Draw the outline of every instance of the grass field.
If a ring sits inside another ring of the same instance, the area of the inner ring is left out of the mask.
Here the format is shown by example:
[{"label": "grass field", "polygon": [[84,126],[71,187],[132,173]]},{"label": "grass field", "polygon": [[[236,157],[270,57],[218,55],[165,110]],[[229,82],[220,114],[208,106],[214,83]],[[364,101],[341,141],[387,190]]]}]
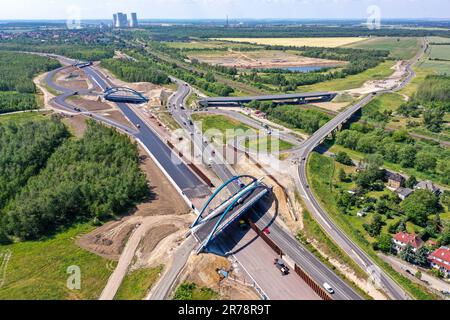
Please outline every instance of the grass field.
[{"label": "grass field", "polygon": [[[84,224],[75,227],[50,239],[42,241],[15,243],[11,245],[0,246],[0,252],[11,250],[11,257],[6,269],[4,285],[0,289],[0,300],[8,299],[33,300],[97,299],[104,287],[116,263],[102,258],[79,247],[75,244],[75,240],[81,235],[89,232],[95,228],[88,224]],[[70,266],[79,266],[81,271],[81,290],[69,290],[66,285],[69,275],[66,270]]]},{"label": "grass field", "polygon": [[158,279],[163,267],[161,266],[156,268],[135,270],[127,275],[121,285],[115,297],[115,300],[141,300],[145,298],[148,292]]},{"label": "grass field", "polygon": [[312,47],[329,47],[331,48],[343,46],[362,41],[366,40],[368,38],[356,37],[331,37],[327,38],[225,38],[213,39],[220,41],[226,41],[239,42],[252,43],[260,45],[283,46],[292,46],[301,47],[305,46]]},{"label": "grass field", "polygon": [[390,51],[390,57],[397,60],[405,60],[413,58],[420,48],[420,38],[396,38],[384,37],[382,38],[374,38],[351,44],[345,46],[350,48],[370,50],[386,50]]},{"label": "grass field", "polygon": [[435,59],[450,60],[450,45],[432,45],[431,48],[430,57],[431,59]]},{"label": "grass field", "polygon": [[442,37],[438,37],[435,36],[431,37],[427,37],[428,42],[431,43],[450,43],[450,38]]},{"label": "grass field", "polygon": [[204,300],[202,301],[210,300],[214,300],[220,297],[218,293],[209,288],[203,287],[199,287],[193,283],[182,283],[177,289],[174,295],[174,300]]},{"label": "grass field", "polygon": [[405,103],[404,97],[397,93],[388,93],[378,97],[373,100],[366,106],[363,108],[367,108],[375,105],[376,106],[378,111],[382,112],[386,110],[389,111],[395,111],[404,103]]},{"label": "grass field", "polygon": [[381,260],[373,250],[369,242],[357,230],[361,230],[363,222],[359,218],[347,215],[343,215],[338,212],[335,199],[333,195],[337,171],[335,165],[334,160],[321,155],[317,153],[313,153],[308,162],[307,175],[312,189],[324,208],[333,219],[342,229],[349,236],[371,256],[371,258],[389,274],[394,278],[396,282],[400,284],[410,292],[416,299],[425,300],[435,299],[432,295],[427,293],[419,286],[415,284],[395,271],[386,263]]},{"label": "grass field", "polygon": [[299,87],[298,90],[306,92],[323,91],[339,91],[352,89],[361,87],[366,81],[371,80],[379,80],[384,79],[388,77],[393,74],[394,70],[390,69],[395,65],[395,61],[387,61],[382,63],[376,67],[365,71],[359,74],[346,77],[347,78],[332,80],[312,85]]},{"label": "grass field", "polygon": [[294,145],[286,141],[282,140],[276,140],[276,138],[267,136],[268,137],[261,137],[261,139],[257,139],[248,141],[245,141],[244,146],[248,149],[259,152],[265,152],[284,151],[288,150],[294,147]]},{"label": "grass field", "polygon": [[35,111],[29,111],[25,112],[12,114],[4,114],[0,115],[0,124],[10,121],[14,121],[14,122],[18,123],[31,120],[37,121],[47,119],[45,118],[47,117],[42,115],[49,113],[47,112]]},{"label": "grass field", "polygon": [[202,132],[210,138],[222,138],[223,143],[226,143],[226,141],[233,138],[237,136],[241,136],[246,134],[246,132],[251,133],[248,135],[253,135],[257,133],[257,131],[235,120],[225,116],[221,115],[195,114],[192,117],[193,121],[201,123]]}]

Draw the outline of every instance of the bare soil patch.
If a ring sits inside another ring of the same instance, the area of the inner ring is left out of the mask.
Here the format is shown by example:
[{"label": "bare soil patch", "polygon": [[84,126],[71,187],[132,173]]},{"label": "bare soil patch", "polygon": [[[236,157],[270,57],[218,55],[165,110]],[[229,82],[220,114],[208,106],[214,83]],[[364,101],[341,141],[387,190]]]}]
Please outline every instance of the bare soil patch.
[{"label": "bare soil patch", "polygon": [[100,114],[103,116],[107,118],[117,122],[123,125],[133,127],[134,125],[125,118],[121,111],[117,110],[113,110]]},{"label": "bare soil patch", "polygon": [[83,236],[76,241],[78,245],[87,250],[103,257],[117,261],[120,257],[120,255],[129,237],[137,224],[133,224],[123,223],[123,221],[114,221],[106,224],[90,233]]},{"label": "bare soil patch", "polygon": [[82,97],[75,97],[77,98],[72,98],[75,103],[76,101],[76,105],[89,111],[93,112],[109,110],[115,107],[106,102],[101,101],[101,99],[99,100],[100,97],[93,97],[89,99],[90,98]]},{"label": "bare soil patch", "polygon": [[61,86],[66,88],[75,89],[88,89],[89,87],[85,73],[81,70],[77,68],[73,67],[69,67],[60,71],[56,75],[56,83]]},{"label": "bare soil patch", "polygon": [[201,53],[193,54],[188,57],[191,59],[196,59],[207,64],[247,69],[264,68],[279,68],[288,67],[311,66],[326,66],[339,65],[344,64],[340,61],[328,60],[305,57],[281,51],[265,51],[245,52],[227,51],[229,52],[209,53]]},{"label": "bare soil patch", "polygon": [[84,116],[80,115],[76,115],[74,116],[68,116],[62,121],[67,125],[68,125],[72,132],[76,138],[81,138],[84,134],[87,128],[86,119]]},{"label": "bare soil patch", "polygon": [[192,282],[196,284],[200,287],[207,287],[219,293],[220,299],[241,300],[259,300],[260,298],[253,288],[230,279],[222,279],[216,269],[222,269],[229,272],[229,276],[233,277],[233,270],[230,262],[228,259],[214,255],[208,254],[203,254],[201,255],[191,255],[187,265],[180,279],[184,282]]}]

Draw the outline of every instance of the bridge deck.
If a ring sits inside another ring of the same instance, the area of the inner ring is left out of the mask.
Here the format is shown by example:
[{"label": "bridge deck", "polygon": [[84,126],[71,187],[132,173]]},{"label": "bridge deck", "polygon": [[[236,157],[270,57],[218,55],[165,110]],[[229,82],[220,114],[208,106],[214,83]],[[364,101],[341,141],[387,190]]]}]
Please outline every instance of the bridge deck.
[{"label": "bridge deck", "polygon": [[[252,192],[247,196],[245,201],[241,204],[236,205],[227,215],[223,220],[217,229],[214,235],[217,235],[225,229],[232,223],[238,219],[260,199],[269,191],[266,189],[262,190],[258,189]],[[200,243],[203,243],[208,237],[214,228],[220,217],[223,212],[219,213],[221,214],[217,214],[212,218],[208,220],[201,224],[195,233],[195,236]]]},{"label": "bridge deck", "polygon": [[298,93],[290,94],[268,95],[259,96],[237,97],[216,97],[204,99],[199,102],[205,106],[221,104],[231,104],[248,103],[254,101],[273,101],[296,100],[302,100],[315,99],[319,101],[330,101],[335,98],[337,94],[332,92],[316,92],[312,93]]}]

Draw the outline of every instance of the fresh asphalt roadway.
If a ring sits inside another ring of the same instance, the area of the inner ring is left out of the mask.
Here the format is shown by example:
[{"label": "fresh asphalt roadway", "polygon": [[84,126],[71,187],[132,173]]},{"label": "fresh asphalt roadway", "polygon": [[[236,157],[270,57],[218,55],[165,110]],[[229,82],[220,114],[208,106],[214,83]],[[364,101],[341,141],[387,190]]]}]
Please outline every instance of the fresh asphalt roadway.
[{"label": "fresh asphalt roadway", "polygon": [[[92,114],[91,116],[121,129],[131,134],[142,142],[158,161],[164,169],[186,196],[190,199],[204,197],[210,193],[208,187],[186,166],[158,136],[155,132],[148,127],[142,119],[138,117],[134,111],[126,103],[117,103],[117,105],[131,123],[140,128],[138,130],[132,129],[100,116]],[[46,78],[47,85],[54,89],[63,93],[54,100],[59,106],[69,111],[74,112],[74,107],[67,102],[67,98],[74,95],[75,91],[57,85],[53,80],[55,74],[62,69],[58,69],[49,73]],[[94,84],[103,91],[114,86],[107,78],[97,71],[92,66],[83,68],[85,73],[89,76]],[[80,90],[78,94],[89,94],[90,90]],[[67,58],[66,62],[71,62]]]},{"label": "fresh asphalt roadway", "polygon": [[[276,221],[272,215],[268,214],[266,209],[251,210],[256,216],[257,224],[260,229],[270,226],[271,232],[269,236],[282,250],[285,254],[304,270],[320,285],[327,282],[334,288],[335,292],[332,299],[339,300],[361,300],[359,294],[325,265],[294,238],[288,231],[283,229]],[[201,133],[188,123],[189,115],[185,108],[185,101],[190,92],[190,88],[186,83],[174,79],[178,84],[178,90],[171,98],[169,102],[172,114],[182,127],[190,133],[197,147],[206,151],[203,153],[206,159],[211,153],[214,147],[210,144],[205,145]],[[216,152],[216,156],[206,161],[211,161],[211,168],[222,181],[227,181],[235,175],[232,168],[220,160],[219,152]],[[257,258],[259,251],[247,250],[240,250],[240,262],[245,261],[250,257]],[[230,184],[230,193],[238,192],[238,186],[234,184]],[[250,256],[246,258],[242,258],[242,254]],[[266,214],[257,214],[262,211]],[[274,266],[268,265],[267,269]],[[266,247],[267,245],[263,242]]]}]

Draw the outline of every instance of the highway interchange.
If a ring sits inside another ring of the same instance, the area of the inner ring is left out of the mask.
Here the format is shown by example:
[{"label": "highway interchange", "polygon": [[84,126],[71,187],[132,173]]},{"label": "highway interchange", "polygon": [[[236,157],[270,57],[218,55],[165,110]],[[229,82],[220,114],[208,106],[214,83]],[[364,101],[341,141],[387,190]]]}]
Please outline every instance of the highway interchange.
[{"label": "highway interchange", "polygon": [[[106,123],[133,136],[141,142],[159,164],[161,168],[185,197],[189,199],[203,197],[209,195],[209,188],[181,161],[173,161],[174,153],[151,127],[128,105],[124,103],[116,103],[126,118],[136,127],[130,128],[98,115],[89,114],[87,110],[79,109],[67,102],[68,98],[76,94],[91,94],[87,90],[78,92],[58,86],[53,80],[54,76],[60,69],[49,73],[46,79],[47,85],[61,94],[56,97],[54,102],[59,108],[71,113],[80,113]],[[337,116],[308,139],[297,152],[300,162],[298,170],[298,188],[308,208],[322,227],[332,238],[354,261],[371,275],[378,276],[383,290],[393,299],[409,299],[408,295],[388,276],[375,265],[367,254],[362,250],[337,227],[315,197],[308,185],[306,174],[306,161],[312,151],[332,132],[361,108],[377,96],[386,92],[381,92],[369,95]],[[271,231],[270,237],[282,250],[286,255],[306,271],[319,285],[327,281],[336,290],[333,299],[357,300],[362,298],[352,288],[305,248],[286,230],[273,219],[273,215],[259,212],[255,210],[251,213],[257,216],[257,225],[262,229],[270,224]],[[226,181],[237,174],[221,157],[220,152],[215,152],[213,144],[205,143],[204,139],[195,127],[189,124],[190,116],[184,105],[191,91],[191,86],[174,78],[179,88],[169,101],[170,109],[174,118],[189,134],[197,147],[202,153],[204,162],[210,164],[211,168],[222,181]],[[112,82],[93,66],[87,66],[82,69],[95,85],[103,91],[113,86]],[[414,76],[411,66],[414,60],[408,67],[409,74],[395,91],[405,86]],[[59,60],[69,65],[74,64],[73,60],[57,56]],[[238,185],[231,185],[230,192],[236,191]],[[210,156],[214,151],[215,157]]]}]

